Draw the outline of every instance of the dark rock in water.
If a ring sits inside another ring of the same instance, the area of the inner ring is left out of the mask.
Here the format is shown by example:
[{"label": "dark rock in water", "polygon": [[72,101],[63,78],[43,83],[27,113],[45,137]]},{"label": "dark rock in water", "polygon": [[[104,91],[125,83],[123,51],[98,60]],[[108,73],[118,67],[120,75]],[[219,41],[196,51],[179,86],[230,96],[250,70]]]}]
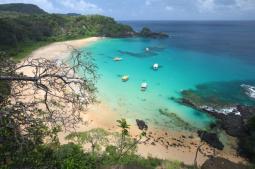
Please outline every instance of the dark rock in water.
[{"label": "dark rock in water", "polygon": [[241,164],[237,164],[232,162],[228,160],[223,158],[218,157],[216,158],[212,158],[205,161],[201,168],[202,169],[247,169],[247,167],[246,167]]},{"label": "dark rock in water", "polygon": [[253,117],[254,115],[255,117],[255,106],[246,106],[238,105],[237,107],[237,111],[238,111],[240,112],[242,117],[244,121],[246,121]]},{"label": "dark rock in water", "polygon": [[225,115],[221,117],[222,123],[221,125],[222,127],[226,132],[228,134],[235,137],[240,137],[244,135],[245,131],[245,130],[242,118],[241,116],[237,116],[233,114],[229,114],[231,115]]},{"label": "dark rock in water", "polygon": [[136,121],[137,125],[140,130],[147,130],[148,128],[148,127],[144,121],[142,120],[136,119]]},{"label": "dark rock in water", "polygon": [[[235,90],[224,90],[228,88],[227,86],[228,84],[219,83],[211,85],[206,85],[197,87],[197,90],[186,90],[182,91],[182,98],[176,101],[182,104],[192,107],[196,109],[207,113],[213,116],[218,120],[216,126],[212,125],[211,124],[211,128],[216,128],[220,127],[221,129],[225,130],[227,134],[238,138],[238,150],[239,154],[244,155],[251,159],[254,157],[254,148],[253,143],[254,133],[253,135],[254,128],[249,127],[250,122],[255,116],[255,104],[254,100],[249,100],[245,94],[244,96],[244,91],[240,89],[240,83],[235,84],[233,89],[233,84],[228,87]],[[228,91],[236,91],[233,95]]]},{"label": "dark rock in water", "polygon": [[142,32],[137,33],[137,35],[142,37],[149,38],[168,38],[169,36],[169,35],[163,32],[153,32],[148,28],[144,27],[141,31]]},{"label": "dark rock in water", "polygon": [[203,108],[201,109],[200,107],[200,110],[204,111],[211,115],[212,115],[218,119],[221,125],[221,126],[226,132],[228,134],[235,137],[241,137],[245,135],[246,135],[246,126],[245,128],[246,123],[251,117],[255,116],[255,106],[244,106],[238,105],[233,111],[226,114],[222,113],[214,109]]},{"label": "dark rock in water", "polygon": [[126,51],[118,50],[118,52],[122,55],[127,55],[138,58],[144,58],[153,57],[157,55],[159,54],[157,52],[153,52],[151,51],[146,53],[142,52],[134,52]]},{"label": "dark rock in water", "polygon": [[227,134],[228,134],[234,137],[241,137],[245,135],[245,122],[253,116],[255,116],[255,106],[241,106],[239,105],[230,109],[227,113],[222,109],[217,109],[212,107],[196,105],[192,100],[186,98],[182,98],[180,101],[181,104],[187,105],[196,109],[207,113],[213,116],[217,119],[220,124],[221,128],[225,130]]},{"label": "dark rock in water", "polygon": [[219,150],[223,150],[224,146],[221,142],[218,137],[215,133],[210,133],[205,131],[199,130],[197,131],[199,132],[197,132],[202,141],[204,141],[213,147],[219,149]]}]

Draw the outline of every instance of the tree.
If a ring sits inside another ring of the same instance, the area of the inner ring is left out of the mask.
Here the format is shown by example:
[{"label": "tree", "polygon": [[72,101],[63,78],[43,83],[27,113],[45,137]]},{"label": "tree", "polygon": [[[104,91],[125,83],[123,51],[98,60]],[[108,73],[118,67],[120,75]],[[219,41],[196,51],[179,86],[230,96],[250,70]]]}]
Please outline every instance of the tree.
[{"label": "tree", "polygon": [[[90,103],[95,101],[94,93],[96,89],[94,84],[96,79],[96,75],[95,71],[96,67],[87,53],[82,53],[77,50],[76,49],[71,58],[65,63],[59,60],[37,59],[30,59],[30,58],[19,64],[8,62],[0,63],[0,71],[6,74],[0,74],[0,81],[7,81],[12,82],[10,95],[9,95],[8,99],[11,105],[18,105],[25,112],[27,116],[36,114],[37,118],[43,119],[44,121],[52,126],[62,126],[66,129],[70,128],[74,128],[77,123],[81,121],[80,112]],[[24,74],[29,68],[29,72]]]},{"label": "tree", "polygon": [[117,161],[120,161],[122,157],[126,155],[131,152],[133,153],[133,150],[135,150],[137,145],[142,142],[143,137],[147,136],[146,135],[146,130],[143,130],[141,134],[140,134],[138,139],[133,139],[131,138],[128,130],[129,130],[130,126],[131,125],[127,124],[126,119],[119,119],[121,120],[117,120],[118,126],[121,130],[121,136],[117,144],[118,145],[120,145],[117,147],[118,151],[118,156]]},{"label": "tree", "polygon": [[89,143],[91,146],[92,154],[95,154],[96,149],[97,151],[101,149],[101,146],[107,145],[108,141],[107,137],[109,133],[103,129],[101,128],[95,128],[88,131],[82,132],[73,132],[66,136],[67,141],[68,140],[71,140],[80,145],[85,145],[83,144]]},{"label": "tree", "polygon": [[[0,159],[0,164],[6,165],[9,162],[15,160],[17,154],[22,154],[19,158],[27,159],[25,155],[34,150],[38,145],[42,144],[46,141],[58,143],[57,133],[62,129],[68,130],[73,128],[82,121],[81,114],[86,109],[87,105],[95,100],[94,92],[96,90],[94,85],[96,78],[96,68],[88,53],[82,53],[75,49],[71,58],[65,62],[56,60],[40,59],[29,59],[17,64],[13,61],[5,57],[0,58],[0,84],[7,82],[8,90],[8,95],[1,97],[0,108],[0,154],[3,158]],[[28,67],[33,71],[28,73],[24,73]]]},{"label": "tree", "polygon": [[129,138],[129,133],[128,129],[130,128],[130,125],[128,125],[125,119],[119,119],[121,120],[117,120],[118,125],[117,126],[121,128],[121,136],[119,150],[119,154],[122,154],[127,143],[126,140],[128,136]]}]

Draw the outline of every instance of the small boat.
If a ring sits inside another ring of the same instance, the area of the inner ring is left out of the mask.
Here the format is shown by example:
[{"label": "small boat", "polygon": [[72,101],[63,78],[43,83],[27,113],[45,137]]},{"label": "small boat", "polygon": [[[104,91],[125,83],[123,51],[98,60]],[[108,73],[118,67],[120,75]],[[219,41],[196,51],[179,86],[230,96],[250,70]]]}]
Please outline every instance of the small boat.
[{"label": "small boat", "polygon": [[129,76],[127,75],[123,75],[125,76],[121,76],[123,77],[121,78],[123,82],[125,82],[129,80]]},{"label": "small boat", "polygon": [[141,90],[144,91],[147,89],[148,85],[147,83],[143,82],[141,85]]},{"label": "small boat", "polygon": [[148,52],[150,49],[149,48],[145,48],[146,51]]},{"label": "small boat", "polygon": [[116,57],[112,59],[115,61],[121,61],[123,59],[119,57]]},{"label": "small boat", "polygon": [[158,70],[159,66],[159,64],[155,63],[154,65],[153,63],[153,68],[154,70]]}]

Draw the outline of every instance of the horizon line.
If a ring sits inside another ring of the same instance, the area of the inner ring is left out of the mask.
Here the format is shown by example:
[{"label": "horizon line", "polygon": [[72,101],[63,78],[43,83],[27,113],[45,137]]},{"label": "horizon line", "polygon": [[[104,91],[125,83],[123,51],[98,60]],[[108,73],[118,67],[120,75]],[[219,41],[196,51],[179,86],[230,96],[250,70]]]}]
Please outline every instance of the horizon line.
[{"label": "horizon line", "polygon": [[255,19],[246,19],[248,20],[244,19],[241,20],[233,19],[234,20],[230,19],[223,20],[211,19],[206,20],[204,19],[200,19],[202,20],[198,19],[188,20],[182,19],[176,20],[178,19],[174,20],[176,19],[168,19],[170,20],[166,19],[159,20],[155,19],[115,19],[118,21],[255,21]]}]

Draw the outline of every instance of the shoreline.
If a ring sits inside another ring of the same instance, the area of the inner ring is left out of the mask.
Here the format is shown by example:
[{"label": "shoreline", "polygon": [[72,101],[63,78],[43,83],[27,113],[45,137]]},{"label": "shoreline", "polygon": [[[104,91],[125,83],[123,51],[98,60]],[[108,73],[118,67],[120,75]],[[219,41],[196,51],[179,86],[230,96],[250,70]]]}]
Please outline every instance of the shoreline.
[{"label": "shoreline", "polygon": [[[193,164],[196,148],[199,144],[200,140],[196,133],[180,131],[168,131],[160,129],[148,124],[149,128],[148,133],[150,139],[144,144],[139,144],[137,153],[145,157],[150,156],[168,160],[176,160],[181,161],[189,165]],[[86,125],[80,124],[76,131],[84,131],[88,130],[92,128],[103,128],[108,131],[114,132],[118,131],[116,120],[121,118],[120,114],[111,109],[104,101],[100,103],[96,103],[92,105],[89,105],[88,110],[83,113],[82,117],[87,123]],[[57,59],[64,60],[71,54],[73,48],[78,48],[85,47],[90,43],[95,42],[101,39],[101,37],[93,37],[77,40],[68,41],[60,42],[56,42],[40,48],[32,52],[29,56],[29,58],[44,58],[48,59],[53,60]],[[243,158],[236,156],[234,149],[229,147],[230,150],[226,151],[217,151],[219,157],[223,157],[235,162],[246,162]],[[139,131],[134,120],[131,127],[130,132],[133,137],[139,134]],[[60,144],[68,143],[64,138],[69,132],[61,132],[59,134]],[[198,158],[198,164],[201,165],[208,157],[200,154]],[[205,149],[208,155],[212,154],[211,148],[206,144]],[[28,73],[32,70],[27,70]]]},{"label": "shoreline", "polygon": [[59,60],[64,60],[70,55],[73,50],[73,48],[79,48],[84,47],[89,44],[93,42],[95,42],[101,39],[103,39],[103,37],[89,37],[91,38],[87,38],[76,40],[72,40],[60,42],[55,42],[45,46],[39,48],[31,53],[28,57],[31,58],[45,58],[50,60],[61,59]]}]

